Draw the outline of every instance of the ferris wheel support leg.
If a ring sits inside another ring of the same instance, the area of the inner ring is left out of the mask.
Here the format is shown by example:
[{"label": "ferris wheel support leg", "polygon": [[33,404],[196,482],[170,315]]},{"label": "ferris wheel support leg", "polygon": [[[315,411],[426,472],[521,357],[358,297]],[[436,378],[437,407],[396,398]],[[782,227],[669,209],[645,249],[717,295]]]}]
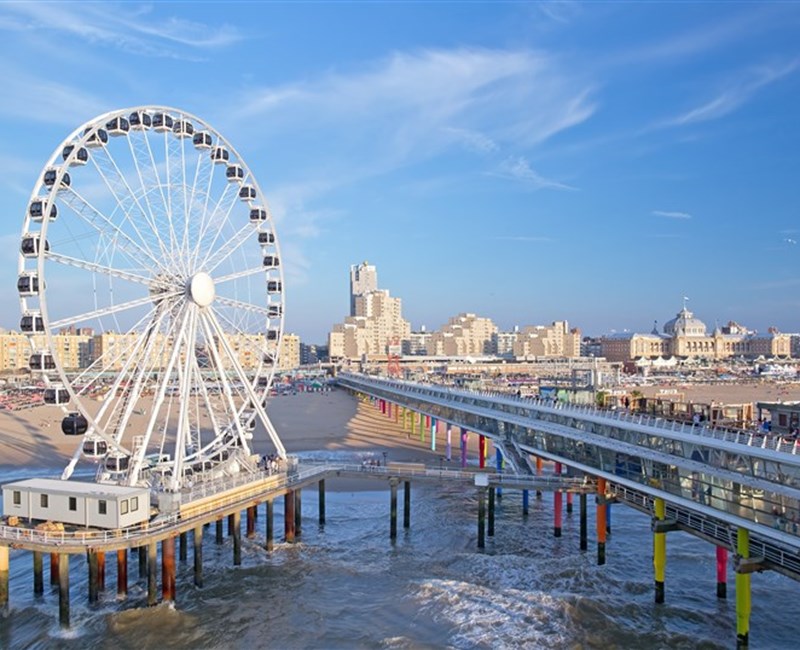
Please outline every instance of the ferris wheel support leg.
[{"label": "ferris wheel support leg", "polygon": [[286,451],[267,415],[260,397],[256,395],[254,390],[231,348],[224,331],[218,322],[214,313],[210,311],[207,317],[208,322],[218,335],[220,342],[228,355],[241,382],[258,415],[263,422],[280,458],[286,458]]}]

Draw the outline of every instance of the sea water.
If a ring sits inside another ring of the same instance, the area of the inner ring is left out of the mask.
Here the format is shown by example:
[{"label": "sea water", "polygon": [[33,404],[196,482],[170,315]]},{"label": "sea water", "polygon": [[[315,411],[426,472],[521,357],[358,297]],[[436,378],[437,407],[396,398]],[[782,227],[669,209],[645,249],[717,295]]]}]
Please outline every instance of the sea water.
[{"label": "sea water", "polygon": [[[265,513],[260,509],[255,539],[242,539],[242,565],[234,568],[231,538],[217,546],[212,528],[203,536],[204,588],[193,587],[191,535],[187,562],[178,562],[176,604],[146,607],[146,582],[138,578],[137,561],[130,555],[128,599],[117,601],[115,555],[108,554],[105,589],[98,604],[89,607],[86,560],[72,555],[70,567],[72,629],[59,629],[57,589],[50,587],[46,566],[44,597],[33,597],[31,553],[18,550],[11,551],[10,609],[0,621],[0,648],[126,649],[167,648],[323,648],[487,648],[732,648],[736,639],[734,574],[729,571],[729,599],[716,599],[715,547],[679,531],[667,537],[666,604],[653,603],[652,537],[647,516],[614,504],[606,565],[597,567],[592,506],[589,510],[590,550],[579,552],[577,498],[573,514],[564,516],[563,537],[553,538],[552,494],[537,500],[531,493],[529,514],[523,517],[520,491],[506,490],[497,505],[495,534],[481,551],[477,549],[477,498],[473,487],[412,484],[411,527],[404,530],[400,513],[398,538],[392,543],[389,536],[390,494],[385,482],[364,483],[375,491],[335,491],[335,480],[327,480],[325,526],[318,525],[316,487],[303,492],[301,536],[296,544],[277,543],[271,554],[264,551]],[[750,639],[752,648],[795,648],[800,612],[800,584],[769,571],[752,577],[753,606]],[[281,531],[283,499],[275,501],[275,529]],[[2,483],[25,474],[0,476]]]}]

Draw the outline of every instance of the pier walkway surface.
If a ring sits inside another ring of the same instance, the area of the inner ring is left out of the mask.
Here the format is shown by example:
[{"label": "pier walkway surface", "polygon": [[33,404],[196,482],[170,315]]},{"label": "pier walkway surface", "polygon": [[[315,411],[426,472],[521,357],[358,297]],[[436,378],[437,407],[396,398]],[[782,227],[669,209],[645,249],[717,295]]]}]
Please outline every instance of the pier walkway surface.
[{"label": "pier walkway surface", "polygon": [[[591,405],[577,405],[354,374],[342,372],[337,379],[338,385],[394,406],[396,416],[430,423],[433,439],[444,426],[448,441],[454,429],[463,450],[470,432],[491,440],[518,473],[541,473],[541,458],[597,479],[605,502],[619,501],[652,515],[654,534],[682,529],[733,552],[738,573],[772,569],[800,581],[800,543],[798,513],[800,498],[800,455],[797,443],[740,430],[703,427],[640,414],[601,410]],[[746,532],[749,544],[743,553],[742,536]]]}]

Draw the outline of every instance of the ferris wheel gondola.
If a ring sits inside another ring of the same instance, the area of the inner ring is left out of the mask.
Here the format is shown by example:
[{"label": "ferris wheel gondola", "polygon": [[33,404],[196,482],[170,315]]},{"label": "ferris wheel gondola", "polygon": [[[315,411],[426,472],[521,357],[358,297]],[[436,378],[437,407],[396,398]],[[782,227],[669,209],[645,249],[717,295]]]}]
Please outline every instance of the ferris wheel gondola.
[{"label": "ferris wheel gondola", "polygon": [[57,147],[39,175],[24,215],[17,278],[22,315],[19,328],[31,338],[30,368],[45,380],[44,401],[63,409],[62,432],[83,438],[63,476],[68,477],[82,457],[98,464],[99,480],[180,490],[186,481],[256,468],[252,430],[265,435],[279,457],[286,452],[264,409],[264,400],[275,373],[283,327],[283,279],[273,221],[254,176],[236,150],[210,124],[181,110],[147,105],[106,113],[79,127]]}]

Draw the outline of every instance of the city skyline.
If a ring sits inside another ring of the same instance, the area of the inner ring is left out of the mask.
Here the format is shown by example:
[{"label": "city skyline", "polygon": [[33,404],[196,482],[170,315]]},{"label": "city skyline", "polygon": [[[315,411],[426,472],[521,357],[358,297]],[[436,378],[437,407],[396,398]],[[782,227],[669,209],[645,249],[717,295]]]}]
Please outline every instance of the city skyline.
[{"label": "city skyline", "polygon": [[364,259],[379,268],[379,286],[400,299],[412,329],[438,329],[457,313],[476,313],[504,329],[565,319],[589,335],[648,330],[677,313],[686,295],[689,308],[707,323],[735,321],[763,333],[772,325],[785,332],[800,331],[794,290],[800,285],[797,257],[800,151],[800,126],[792,112],[800,94],[800,47],[796,43],[800,6],[781,3],[552,3],[450,3],[156,4],[0,4],[5,99],[0,109],[0,184],[5,198],[0,277],[6,303],[0,327],[18,329],[16,258],[28,196],[48,157],[74,128],[107,110],[149,103],[173,105],[203,117],[231,141],[254,172],[276,218],[286,280],[286,330],[317,344],[348,314],[348,268]]}]

